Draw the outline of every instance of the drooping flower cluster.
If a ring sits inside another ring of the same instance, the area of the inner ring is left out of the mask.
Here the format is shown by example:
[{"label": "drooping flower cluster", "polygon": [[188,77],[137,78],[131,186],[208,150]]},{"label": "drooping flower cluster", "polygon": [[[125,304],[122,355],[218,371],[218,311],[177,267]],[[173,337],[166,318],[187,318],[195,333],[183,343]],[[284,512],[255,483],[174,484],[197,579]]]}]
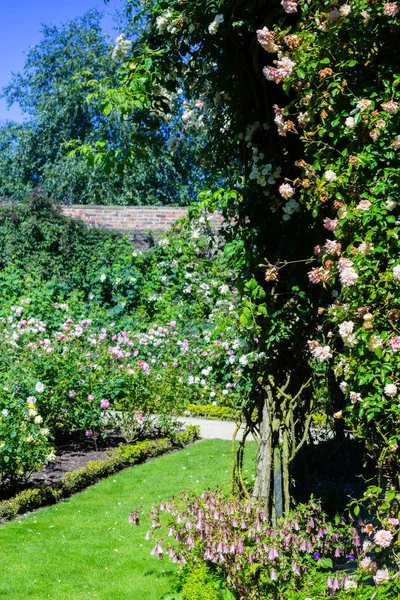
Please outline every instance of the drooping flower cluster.
[{"label": "drooping flower cluster", "polygon": [[[158,540],[151,553],[161,559],[166,552],[173,561],[182,567],[186,564],[193,565],[205,564],[223,576],[229,587],[235,589],[242,598],[250,598],[254,583],[255,571],[251,565],[256,565],[265,575],[264,593],[275,594],[293,579],[300,590],[304,584],[307,589],[306,573],[309,567],[326,556],[345,557],[354,552],[353,547],[360,544],[357,533],[351,529],[346,536],[340,527],[333,528],[327,521],[318,505],[299,506],[292,516],[281,519],[275,528],[265,517],[262,504],[258,502],[231,500],[219,492],[205,492],[200,496],[185,496],[181,502],[163,502],[152,509],[152,531],[148,532],[146,539],[151,539],[154,530],[159,530],[164,519],[168,521],[165,525],[172,542],[164,549]],[[341,579],[337,586],[341,589],[345,585],[348,578]]]}]

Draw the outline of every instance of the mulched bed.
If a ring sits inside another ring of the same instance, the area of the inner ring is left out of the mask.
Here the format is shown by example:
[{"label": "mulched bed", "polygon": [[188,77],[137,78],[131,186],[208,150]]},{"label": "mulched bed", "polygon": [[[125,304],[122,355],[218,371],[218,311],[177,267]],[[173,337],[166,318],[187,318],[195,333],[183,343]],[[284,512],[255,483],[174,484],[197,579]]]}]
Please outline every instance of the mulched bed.
[{"label": "mulched bed", "polygon": [[68,438],[60,439],[56,445],[56,460],[45,467],[42,471],[33,473],[28,481],[18,485],[9,486],[0,492],[0,500],[2,500],[10,498],[23,489],[32,488],[48,483],[54,483],[60,480],[66,472],[72,471],[84,467],[91,461],[101,460],[107,457],[108,451],[111,449],[127,443],[121,436],[112,433],[104,439],[98,437],[96,441],[97,447],[97,451],[93,438],[86,438],[82,435],[77,435]]}]

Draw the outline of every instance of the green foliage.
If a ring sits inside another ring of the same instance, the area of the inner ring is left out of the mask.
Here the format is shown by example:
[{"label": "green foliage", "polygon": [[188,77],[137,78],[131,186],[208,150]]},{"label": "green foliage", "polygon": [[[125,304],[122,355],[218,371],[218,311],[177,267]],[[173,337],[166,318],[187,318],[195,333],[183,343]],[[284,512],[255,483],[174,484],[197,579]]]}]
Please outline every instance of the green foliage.
[{"label": "green foliage", "polygon": [[[202,143],[201,135],[192,136],[193,144],[189,146],[181,143],[179,120],[161,125],[158,118],[144,119],[138,124],[132,121],[130,110],[121,118],[110,112],[113,100],[100,98],[95,92],[95,84],[100,88],[116,85],[118,61],[113,60],[111,40],[101,32],[101,14],[91,10],[81,18],[65,23],[59,27],[43,26],[41,41],[30,49],[22,72],[13,75],[10,83],[3,89],[3,96],[9,105],[17,102],[27,118],[23,124],[6,123],[0,127],[0,199],[22,201],[31,190],[41,185],[54,201],[66,203],[136,205],[187,204],[201,188],[207,175],[197,160],[196,147]],[[144,87],[145,75],[138,66],[134,71],[138,86]],[[125,160],[124,166],[118,164],[132,146],[138,149],[134,158]],[[121,104],[125,103],[123,90],[118,89],[113,93]],[[96,148],[96,153],[89,156],[84,150],[89,143]],[[106,151],[114,160],[103,161],[102,156]],[[73,145],[80,150],[72,155],[70,149]],[[88,91],[93,88],[89,103],[87,100]],[[88,76],[89,72],[95,72],[95,80]],[[140,108],[145,104],[141,93]],[[138,95],[133,104],[138,105]]]},{"label": "green foliage", "polygon": [[204,566],[193,566],[184,568],[179,575],[179,583],[175,586],[174,590],[170,593],[163,597],[163,600],[192,600],[196,597],[196,600],[234,600],[234,595],[233,597],[223,584],[222,580],[217,578],[211,571]]}]

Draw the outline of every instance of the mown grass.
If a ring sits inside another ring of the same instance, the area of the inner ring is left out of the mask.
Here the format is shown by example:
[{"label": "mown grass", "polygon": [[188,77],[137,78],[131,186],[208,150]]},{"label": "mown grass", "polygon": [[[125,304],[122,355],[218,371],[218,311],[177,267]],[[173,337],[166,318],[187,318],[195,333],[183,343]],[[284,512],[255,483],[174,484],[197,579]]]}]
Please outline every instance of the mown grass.
[{"label": "mown grass", "polygon": [[[190,447],[133,467],[108,478],[65,502],[42,510],[0,527],[0,600],[159,600],[169,589],[175,568],[167,559],[160,561],[150,556],[153,542],[144,540],[150,521],[148,512],[152,504],[187,489],[201,491],[218,486],[228,486],[231,466],[230,441],[215,440],[202,442]],[[255,443],[249,443],[245,467],[251,475],[254,470]],[[128,514],[135,509],[142,511],[140,528],[128,523]]]}]

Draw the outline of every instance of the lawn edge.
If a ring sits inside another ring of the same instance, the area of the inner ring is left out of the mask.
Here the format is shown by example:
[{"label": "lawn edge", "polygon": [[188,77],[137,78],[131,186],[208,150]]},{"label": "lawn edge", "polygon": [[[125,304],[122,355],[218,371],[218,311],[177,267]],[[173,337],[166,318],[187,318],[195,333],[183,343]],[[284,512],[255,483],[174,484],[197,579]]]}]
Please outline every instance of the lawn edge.
[{"label": "lawn edge", "polygon": [[21,515],[34,510],[55,504],[93,485],[102,479],[131,466],[190,445],[200,438],[200,427],[188,425],[185,430],[174,433],[170,437],[143,441],[113,449],[105,459],[89,462],[86,466],[67,473],[59,481],[49,484],[45,484],[20,492],[11,498],[0,502],[0,525],[12,520]]}]

